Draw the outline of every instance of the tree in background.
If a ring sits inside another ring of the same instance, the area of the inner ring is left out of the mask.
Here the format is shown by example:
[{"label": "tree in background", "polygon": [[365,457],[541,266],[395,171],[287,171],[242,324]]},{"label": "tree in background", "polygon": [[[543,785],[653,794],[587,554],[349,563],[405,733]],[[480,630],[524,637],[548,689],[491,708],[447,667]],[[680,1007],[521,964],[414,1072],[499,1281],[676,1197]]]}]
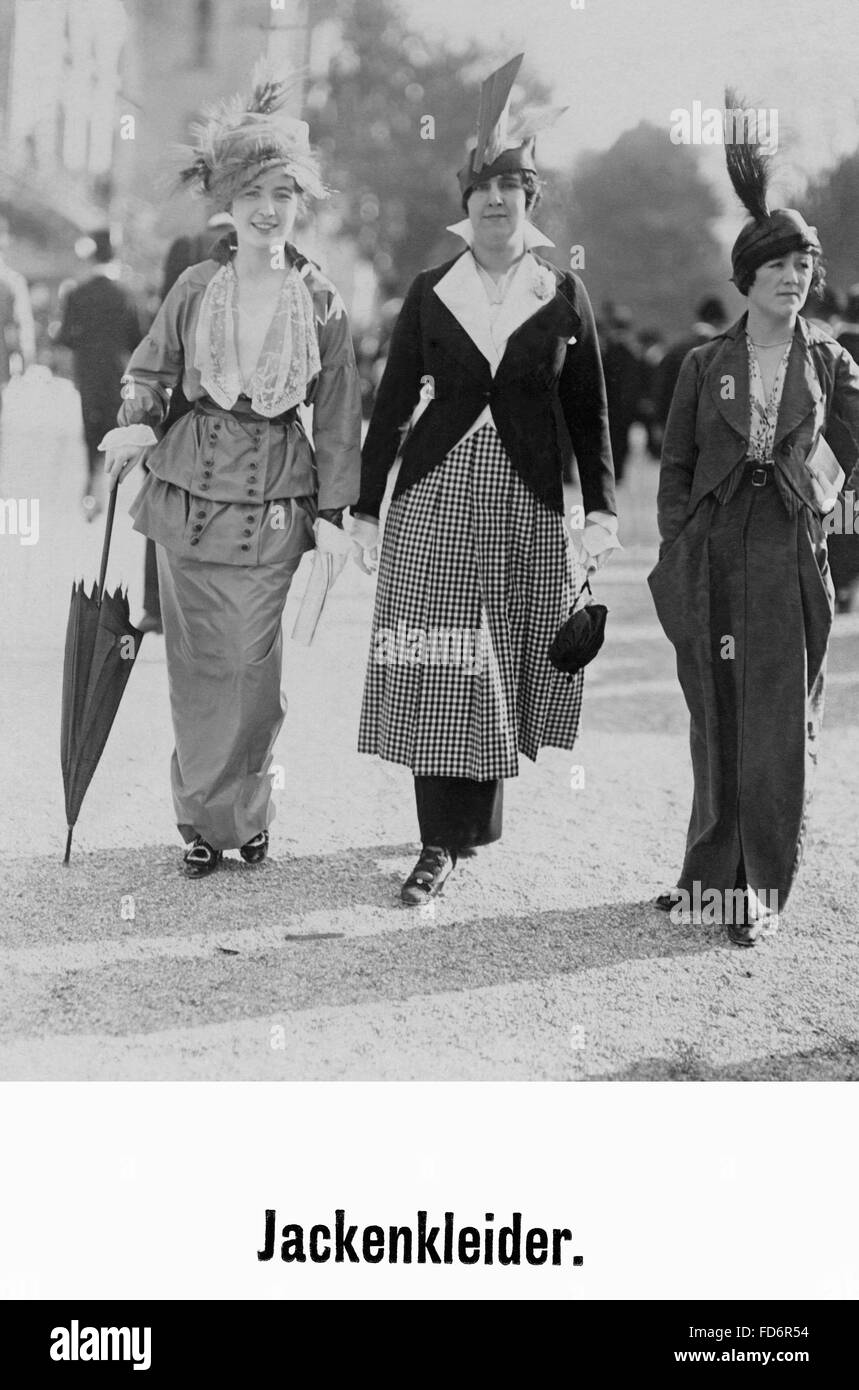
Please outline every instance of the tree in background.
[{"label": "tree in background", "polygon": [[716,194],[702,176],[694,147],[671,144],[665,131],[643,121],[625,133],[606,151],[582,155],[571,175],[551,176],[538,220],[558,248],[551,256],[559,264],[569,264],[570,245],[582,245],[585,259],[581,274],[596,306],[608,300],[630,307],[636,326],[657,326],[671,333],[688,327],[695,303],[706,293],[725,294],[729,271],[724,252],[714,234],[713,225],[721,210]]},{"label": "tree in background", "polygon": [[[465,160],[466,140],[475,130],[480,83],[495,63],[507,57],[470,43],[456,52],[433,45],[409,29],[391,0],[342,0],[335,9],[342,24],[342,42],[325,78],[314,82],[306,97],[315,140],[325,157],[326,178],[343,193],[343,232],[355,237],[388,294],[402,294],[419,270],[462,247],[444,234],[445,225],[462,218],[455,173]],[[545,88],[527,78],[529,105],[549,99]]]},{"label": "tree in background", "polygon": [[859,280],[859,149],[852,154],[843,158],[830,170],[825,171],[810,183],[799,204],[808,221],[817,228],[823,249],[824,261],[827,268],[827,283],[834,289],[845,291]]},{"label": "tree in background", "polygon": [[[411,30],[392,0],[336,0],[329,11],[341,24],[341,41],[325,75],[314,80],[305,100],[316,143],[324,154],[327,179],[341,191],[342,229],[374,266],[385,295],[401,295],[419,270],[461,250],[461,243],[445,235],[444,227],[462,216],[455,173],[465,159],[465,142],[475,129],[480,83],[495,64],[511,56],[470,43],[457,50],[443,48]],[[558,266],[570,266],[570,244],[583,244],[586,263],[580,272],[596,305],[607,299],[630,306],[636,326],[657,326],[670,333],[688,328],[695,303],[706,293],[726,293],[729,268],[711,227],[720,210],[717,197],[700,173],[696,149],[671,144],[666,131],[644,122],[622,135],[608,151],[581,156],[573,172],[547,173],[547,194],[536,220],[557,245],[548,255]],[[546,86],[526,73],[521,98],[514,88],[513,109],[527,96],[527,105],[549,104],[553,97]]]}]

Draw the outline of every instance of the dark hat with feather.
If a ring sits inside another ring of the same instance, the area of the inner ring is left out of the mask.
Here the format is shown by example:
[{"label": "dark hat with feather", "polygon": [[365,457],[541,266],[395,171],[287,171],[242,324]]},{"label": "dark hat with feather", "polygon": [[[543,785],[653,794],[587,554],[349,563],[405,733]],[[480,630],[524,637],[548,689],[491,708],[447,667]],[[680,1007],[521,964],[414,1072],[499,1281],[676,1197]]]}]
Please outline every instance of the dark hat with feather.
[{"label": "dark hat with feather", "polygon": [[509,110],[510,94],[525,54],[519,54],[492,73],[482,84],[476,138],[469,143],[469,159],[457,175],[463,197],[477,184],[499,175],[517,171],[538,172],[535,160],[535,138],[539,131],[552,125],[569,108],[557,107],[525,110],[511,123]]},{"label": "dark hat with feather", "polygon": [[275,73],[263,58],[253,70],[251,97],[246,100],[239,95],[206,109],[205,119],[191,126],[194,145],[180,147],[182,155],[190,161],[179,173],[180,184],[208,197],[219,207],[226,208],[241,189],[262,172],[273,167],[283,167],[301,190],[317,198],[326,198],[330,192],[322,182],[317,161],[310,148],[308,123],[287,114],[283,109],[295,86],[295,81]]},{"label": "dark hat with feather", "polygon": [[[820,254],[821,247],[816,228],[807,223],[801,213],[794,209],[770,209],[767,199],[772,159],[771,152],[763,148],[759,141],[747,139],[731,142],[726,139],[725,146],[727,168],[734,190],[751,215],[751,220],[744,225],[732,248],[733,282],[739,286],[749,283],[751,277],[760,266],[792,251],[809,251]],[[725,93],[725,110],[742,109],[742,102],[730,88]]]}]

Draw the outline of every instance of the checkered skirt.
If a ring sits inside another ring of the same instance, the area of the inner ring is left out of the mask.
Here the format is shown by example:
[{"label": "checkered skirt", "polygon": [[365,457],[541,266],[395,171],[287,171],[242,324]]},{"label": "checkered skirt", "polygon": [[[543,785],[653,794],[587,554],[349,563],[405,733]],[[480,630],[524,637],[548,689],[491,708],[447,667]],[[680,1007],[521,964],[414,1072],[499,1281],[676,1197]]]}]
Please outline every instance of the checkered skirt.
[{"label": "checkered skirt", "polygon": [[565,620],[584,577],[572,555],[562,515],[549,511],[526,487],[513,468],[496,431],[488,424],[453,449],[440,465],[391,504],[384,532],[371,642],[360,721],[358,750],[408,765],[416,775],[465,777],[477,780],[517,776],[519,751],[534,761],[541,746],[573,748],[578,733],[584,673],[570,680],[552,667],[546,653],[559,626]]}]

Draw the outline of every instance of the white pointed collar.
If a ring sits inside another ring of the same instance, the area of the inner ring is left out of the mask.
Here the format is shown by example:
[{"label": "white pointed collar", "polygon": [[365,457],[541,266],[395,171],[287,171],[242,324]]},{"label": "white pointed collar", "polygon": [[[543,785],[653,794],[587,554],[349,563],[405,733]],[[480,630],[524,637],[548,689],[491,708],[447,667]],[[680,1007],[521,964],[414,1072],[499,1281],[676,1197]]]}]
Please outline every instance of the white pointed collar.
[{"label": "white pointed collar", "polygon": [[489,363],[494,376],[504,353],[507,341],[514,331],[537,312],[555,295],[556,281],[554,272],[538,263],[531,254],[526,253],[516,267],[507,289],[502,306],[494,318],[472,254],[463,253],[434,287],[434,292],[456,318]]},{"label": "white pointed collar", "polygon": [[[530,222],[526,221],[524,227],[524,243],[526,251],[540,246],[546,246],[553,247],[555,244]],[[463,239],[470,248],[473,244],[474,236],[472,225],[468,217],[459,222],[449,225],[446,229]]]}]

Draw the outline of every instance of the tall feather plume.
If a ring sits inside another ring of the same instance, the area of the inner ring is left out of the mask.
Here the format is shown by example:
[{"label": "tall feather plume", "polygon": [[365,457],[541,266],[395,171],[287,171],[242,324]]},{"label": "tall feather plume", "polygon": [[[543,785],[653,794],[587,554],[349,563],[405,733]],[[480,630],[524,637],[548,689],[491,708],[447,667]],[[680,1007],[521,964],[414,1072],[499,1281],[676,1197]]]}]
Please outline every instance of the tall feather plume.
[{"label": "tall feather plume", "polygon": [[[253,147],[254,137],[247,127],[258,119],[260,123],[260,134],[256,142],[262,152],[267,144],[265,121],[283,108],[294,91],[301,86],[301,74],[294,72],[286,75],[276,69],[267,57],[261,57],[254,65],[251,81],[251,96],[246,99],[239,94],[206,106],[203,111],[203,118],[189,127],[194,144],[174,146],[176,160],[188,161],[178,172],[178,184],[208,191],[211,170],[216,161],[225,170],[232,162],[238,167],[247,160],[249,148]],[[230,149],[234,136],[239,138],[242,147],[231,158]]]},{"label": "tall feather plume", "polygon": [[491,164],[505,149],[507,137],[507,106],[515,79],[524,57],[523,52],[510,60],[484,81],[481,92],[477,130],[477,138],[472,168],[477,172],[486,164]]},{"label": "tall feather plume", "polygon": [[554,125],[559,118],[568,110],[570,106],[554,106],[541,108],[530,107],[520,112],[510,124],[508,131],[508,139],[510,143],[521,144],[527,139],[534,137],[537,133]]},{"label": "tall feather plume", "polygon": [[301,88],[301,74],[294,72],[287,75],[273,66],[269,59],[262,57],[255,64],[252,74],[252,95],[245,108],[248,111],[267,115],[279,110],[286,102],[294,91]]},{"label": "tall feather plume", "polygon": [[[725,150],[728,173],[736,193],[754,220],[761,221],[769,216],[767,194],[771,171],[772,153],[765,150],[757,141],[744,139],[734,142],[725,141]],[[732,88],[725,88],[725,111],[748,109],[745,103]]]}]

